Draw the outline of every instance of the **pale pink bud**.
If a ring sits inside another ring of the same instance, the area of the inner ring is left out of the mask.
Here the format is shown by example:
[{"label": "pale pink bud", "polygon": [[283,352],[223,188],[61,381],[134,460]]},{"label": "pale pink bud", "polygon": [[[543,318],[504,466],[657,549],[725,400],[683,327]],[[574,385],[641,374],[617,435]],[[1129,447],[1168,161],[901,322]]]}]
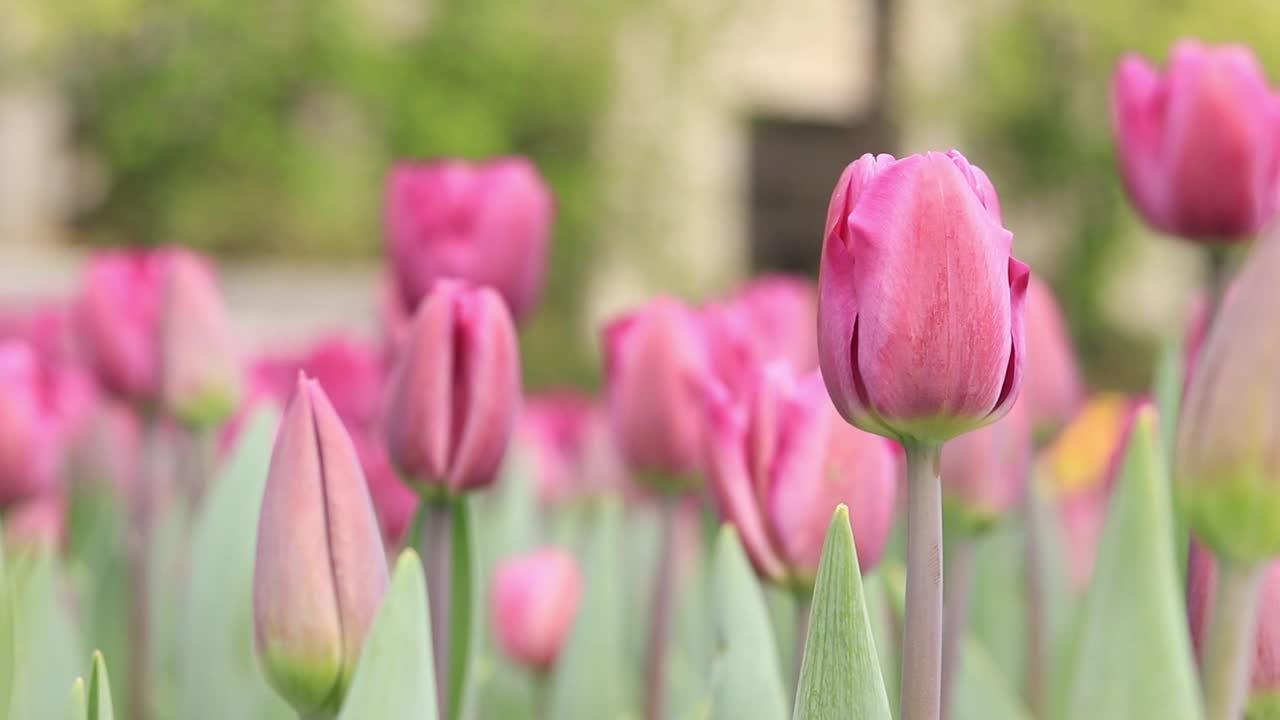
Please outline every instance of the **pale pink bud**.
[{"label": "pale pink bud", "polygon": [[498,294],[489,288],[470,288],[453,281],[440,281],[419,306],[410,334],[391,381],[385,427],[391,459],[420,492],[436,487],[452,494],[482,488],[493,482],[506,453],[515,426],[521,398],[521,370],[515,330],[510,313]]},{"label": "pale pink bud", "polygon": [[61,470],[62,447],[60,441],[59,420],[42,380],[38,358],[30,346],[20,341],[0,342],[0,507],[50,493]]},{"label": "pale pink bud", "polygon": [[203,427],[219,424],[232,413],[240,402],[241,382],[240,359],[235,338],[212,268],[204,258],[183,250],[169,251],[161,303],[161,318],[159,347],[162,394],[166,409],[175,418],[189,425]]},{"label": "pale pink bud", "polygon": [[389,582],[385,555],[371,501],[354,444],[319,384],[299,376],[294,394],[283,415],[272,455],[259,518],[254,587],[254,626],[257,652],[268,680],[302,715],[337,712],[350,681],[366,635]]},{"label": "pale pink bud", "polygon": [[[1271,561],[1264,570],[1250,674],[1250,695],[1261,701],[1275,701],[1276,694],[1280,692],[1280,561]],[[1213,613],[1217,585],[1218,563],[1212,552],[1193,539],[1191,543],[1188,561],[1187,588],[1187,608],[1189,628],[1196,657],[1203,663],[1207,629]],[[1258,718],[1269,717],[1259,713]]]},{"label": "pale pink bud", "polygon": [[1026,299],[1026,349],[1027,355],[1023,393],[1035,429],[1041,434],[1051,434],[1071,420],[1084,400],[1084,386],[1068,327],[1050,287],[1034,274],[1029,277]]},{"label": "pale pink bud", "polygon": [[520,321],[530,315],[539,298],[545,273],[554,207],[550,190],[528,159],[502,158],[476,165],[455,159],[432,163],[402,163],[393,169],[388,180],[385,219],[389,256],[403,305],[412,310],[440,279],[451,278],[495,288],[509,305],[512,315]]},{"label": "pale pink bud", "polygon": [[834,403],[847,420],[865,430],[896,439],[936,444],[995,421],[1008,412],[1019,392],[1024,365],[1023,306],[1029,269],[1011,256],[1012,234],[1003,227],[996,192],[985,174],[956,151],[904,157],[865,155],[847,167],[833,194],[828,213],[819,284],[818,337],[821,371]]},{"label": "pale pink bud", "polygon": [[1112,115],[1121,172],[1133,203],[1153,227],[1170,234],[1208,242],[1230,242],[1248,239],[1274,214],[1277,201],[1277,173],[1280,169],[1280,101],[1268,86],[1266,76],[1251,49],[1236,45],[1208,47],[1194,40],[1183,40],[1173,47],[1168,68],[1163,75],[1145,59],[1131,54],[1120,59],[1112,80]]},{"label": "pale pink bud", "polygon": [[1030,470],[1033,443],[1031,420],[1025,395],[1005,417],[991,424],[956,438],[944,445],[941,458],[941,474],[944,500],[950,521],[966,532],[978,533],[990,527],[1018,505],[1023,496]]},{"label": "pale pink bud", "polygon": [[495,571],[491,599],[491,619],[499,644],[510,659],[544,673],[553,666],[572,628],[582,595],[583,579],[573,556],[562,550],[546,549],[510,558],[502,562]]},{"label": "pale pink bud", "polygon": [[103,386],[120,396],[134,402],[153,402],[160,393],[160,378],[158,340],[167,256],[165,251],[122,250],[97,253],[90,261],[85,274],[77,308],[78,324],[84,347]]}]

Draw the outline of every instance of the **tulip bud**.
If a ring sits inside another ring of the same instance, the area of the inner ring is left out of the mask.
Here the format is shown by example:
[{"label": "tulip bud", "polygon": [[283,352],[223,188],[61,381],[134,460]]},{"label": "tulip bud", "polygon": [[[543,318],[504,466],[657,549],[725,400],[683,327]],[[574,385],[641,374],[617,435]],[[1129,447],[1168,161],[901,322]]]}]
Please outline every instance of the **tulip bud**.
[{"label": "tulip bud", "polygon": [[254,583],[254,627],[257,652],[268,680],[302,715],[336,713],[349,685],[366,636],[388,584],[388,573],[379,531],[355,447],[320,385],[299,375],[293,397],[284,411],[272,455],[260,513]]},{"label": "tulip bud", "polygon": [[441,281],[420,305],[390,385],[386,430],[391,459],[421,493],[433,488],[453,494],[483,488],[493,482],[504,457],[518,416],[521,388],[519,352],[511,315],[497,293],[488,288],[468,288],[455,281]]},{"label": "tulip bud", "polygon": [[0,342],[0,506],[5,506],[51,492],[61,467],[61,448],[59,443],[58,420],[49,404],[42,382],[37,357],[29,345],[19,341]]},{"label": "tulip bud", "polygon": [[509,658],[543,673],[552,667],[572,628],[582,595],[583,583],[580,571],[572,554],[549,548],[504,560],[495,571],[491,601],[491,619],[497,640]]},{"label": "tulip bud", "polygon": [[[1280,701],[1280,606],[1280,561],[1274,561],[1266,566],[1263,577],[1255,637],[1255,651],[1252,657],[1250,677],[1250,709],[1245,716],[1251,720],[1255,718],[1261,720],[1275,716],[1262,711],[1264,707],[1274,713]],[[1203,663],[1208,625],[1213,614],[1218,574],[1217,561],[1212,553],[1193,540],[1189,551],[1187,582],[1187,608],[1189,629],[1196,657]]]},{"label": "tulip bud", "polygon": [[658,298],[641,308],[615,319],[604,331],[605,379],[610,418],[624,459],[639,477],[661,483],[696,483],[701,451],[701,428],[697,382],[711,371],[704,337],[693,312],[680,302],[669,298]]},{"label": "tulip bud", "polygon": [[1040,460],[1038,473],[1056,507],[1065,538],[1064,546],[1072,588],[1079,593],[1087,587],[1090,580],[1110,498],[1137,411],[1143,405],[1118,394],[1103,393],[1090,398],[1075,418],[1046,450]]},{"label": "tulip bud", "polygon": [[1012,234],[1003,228],[996,193],[986,175],[956,151],[904,157],[865,155],[847,167],[833,194],[828,213],[819,281],[818,336],[821,371],[836,407],[849,422],[865,430],[906,442],[937,444],[997,420],[1007,412],[1018,395],[1024,370],[1023,303],[1030,271],[1010,255]]},{"label": "tulip bud", "polygon": [[1280,161],[1280,102],[1268,86],[1263,70],[1249,48],[1231,45],[1209,48],[1194,40],[1184,40],[1173,46],[1168,69],[1163,76],[1148,61],[1135,55],[1124,56],[1116,67],[1112,85],[1112,112],[1120,169],[1132,201],[1151,226],[1169,234],[1209,242],[1233,242],[1251,238],[1275,212],[1277,199],[1277,165]]},{"label": "tulip bud", "polygon": [[954,439],[944,446],[941,458],[941,473],[944,501],[949,521],[968,534],[978,534],[989,529],[1002,517],[1017,506],[1022,499],[1030,469],[1032,449],[1032,431],[1028,402],[1024,399],[1015,403],[1009,414],[1000,420]]},{"label": "tulip bud", "polygon": [[230,323],[211,270],[198,255],[175,249],[169,254],[162,298],[159,349],[162,392],[166,408],[172,416],[191,426],[202,427],[217,425],[231,415],[240,401],[241,383],[239,358]]},{"label": "tulip bud", "polygon": [[542,393],[527,397],[521,419],[521,436],[532,457],[539,498],[545,504],[554,504],[585,496],[618,489],[623,485],[625,472],[608,425],[608,419],[602,407],[590,396],[569,389]]},{"label": "tulip bud", "polygon": [[4,516],[4,543],[6,547],[30,546],[56,549],[61,546],[65,534],[66,522],[65,501],[58,493],[51,493],[46,495],[27,500],[8,509]]},{"label": "tulip bud", "polygon": [[1070,421],[1076,413],[1084,397],[1084,387],[1068,328],[1051,289],[1033,274],[1029,279],[1026,298],[1026,348],[1027,354],[1025,382],[1023,391],[1037,436],[1051,435]]},{"label": "tulip bud", "polygon": [[502,158],[477,166],[453,159],[436,163],[404,163],[393,169],[388,180],[386,208],[387,245],[403,306],[413,310],[441,278],[455,278],[496,289],[519,321],[531,314],[540,294],[546,267],[554,205],[550,191],[531,163],[523,158]]},{"label": "tulip bud", "polygon": [[90,261],[85,276],[77,310],[79,327],[85,348],[102,385],[121,397],[134,402],[150,402],[156,399],[160,390],[158,339],[164,278],[167,255],[164,251],[110,251],[96,254]]},{"label": "tulip bud", "polygon": [[1212,550],[1239,563],[1261,562],[1280,553],[1280,387],[1280,330],[1274,321],[1280,314],[1280,286],[1274,281],[1280,270],[1280,236],[1268,235],[1256,245],[1236,280],[1231,302],[1225,304],[1215,319],[1186,392],[1179,423],[1174,463],[1176,495],[1194,533]]},{"label": "tulip bud", "polygon": [[727,301],[708,304],[701,312],[712,368],[733,394],[748,392],[746,386],[758,366],[773,362],[786,362],[802,373],[817,367],[816,314],[816,290],[807,279],[783,275],[766,275],[752,281]]},{"label": "tulip bud", "polygon": [[846,425],[833,409],[817,371],[800,377],[786,364],[774,363],[760,370],[747,401],[737,403],[721,384],[704,383],[708,475],[722,515],[734,525],[759,575],[776,583],[807,590],[814,581],[830,516],[838,505],[847,504],[861,569],[869,573],[879,562],[892,521],[899,465],[894,444]]}]

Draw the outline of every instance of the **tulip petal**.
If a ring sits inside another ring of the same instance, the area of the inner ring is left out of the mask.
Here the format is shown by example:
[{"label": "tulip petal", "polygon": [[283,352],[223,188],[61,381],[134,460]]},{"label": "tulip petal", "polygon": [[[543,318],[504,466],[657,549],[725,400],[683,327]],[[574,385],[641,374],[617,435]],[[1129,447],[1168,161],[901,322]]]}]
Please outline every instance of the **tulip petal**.
[{"label": "tulip petal", "polygon": [[1156,69],[1144,58],[1132,54],[1122,57],[1116,68],[1112,81],[1111,95],[1112,119],[1117,137],[1117,153],[1122,177],[1135,204],[1158,227],[1165,230],[1174,230],[1168,211],[1168,200],[1163,189],[1159,159],[1164,140],[1167,91]]},{"label": "tulip petal", "polygon": [[495,476],[504,457],[518,414],[518,404],[512,399],[519,398],[521,391],[519,351],[513,323],[506,305],[497,293],[488,289],[480,289],[473,295],[463,299],[459,308],[456,353],[460,362],[455,370],[453,423],[458,433],[450,464],[449,487],[456,492],[483,486]]},{"label": "tulip petal", "polygon": [[455,345],[457,341],[453,320],[455,293],[448,291],[454,283],[442,283],[440,290],[424,299],[417,313],[392,386],[398,390],[390,397],[387,433],[392,457],[404,470],[426,475],[412,479],[420,483],[438,482],[446,478],[449,465],[450,431],[454,403]]}]

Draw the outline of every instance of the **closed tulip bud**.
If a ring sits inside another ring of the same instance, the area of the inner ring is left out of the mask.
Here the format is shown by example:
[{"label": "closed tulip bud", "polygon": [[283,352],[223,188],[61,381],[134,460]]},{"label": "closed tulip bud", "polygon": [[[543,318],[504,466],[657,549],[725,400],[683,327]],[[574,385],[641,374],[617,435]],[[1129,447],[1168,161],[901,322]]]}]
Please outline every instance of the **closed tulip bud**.
[{"label": "closed tulip bud", "polygon": [[697,481],[701,450],[701,428],[697,382],[710,372],[706,343],[697,319],[690,309],[674,299],[660,298],[613,321],[604,331],[605,377],[610,417],[623,457],[639,477],[661,483],[674,482],[677,487]]},{"label": "closed tulip bud", "polygon": [[452,278],[495,288],[507,302],[515,319],[521,320],[530,315],[539,297],[545,273],[554,207],[551,192],[532,164],[524,158],[502,158],[478,166],[454,159],[435,163],[404,163],[393,169],[389,177],[385,212],[388,250],[400,296],[405,308],[413,309],[441,278]]},{"label": "closed tulip bud", "polygon": [[1163,75],[1146,60],[1133,54],[1121,58],[1112,81],[1112,112],[1120,169],[1132,201],[1151,226],[1168,234],[1209,242],[1232,242],[1250,238],[1275,212],[1280,148],[1280,101],[1269,88],[1264,72],[1249,48],[1231,45],[1211,48],[1191,39],[1174,45],[1168,68]]},{"label": "closed tulip bud", "polygon": [[161,304],[161,320],[159,345],[162,394],[166,409],[173,417],[191,426],[206,427],[219,424],[233,413],[240,401],[241,385],[240,360],[230,322],[211,268],[199,256],[176,249],[169,254]]},{"label": "closed tulip bud", "polygon": [[836,407],[849,422],[865,430],[909,443],[936,444],[1000,419],[1016,401],[1024,371],[1023,303],[1030,271],[1010,255],[1012,234],[1003,228],[997,195],[986,175],[956,151],[904,157],[865,155],[846,168],[833,194],[828,213],[819,279],[818,340],[821,372]]},{"label": "closed tulip bud", "polygon": [[758,573],[769,581],[803,590],[810,588],[815,578],[828,522],[837,505],[847,504],[862,572],[870,572],[879,561],[891,526],[900,464],[895,447],[888,441],[846,425],[834,410],[817,371],[801,376],[785,364],[775,363],[761,369],[746,402],[736,402],[721,384],[703,384],[707,425],[707,472],[722,515],[735,526]]},{"label": "closed tulip bud", "polygon": [[521,436],[531,456],[540,502],[552,504],[620,489],[625,481],[625,471],[608,425],[608,419],[602,406],[592,397],[572,390],[562,390],[542,393],[528,397],[524,405],[521,421]]},{"label": "closed tulip bud", "polygon": [[4,515],[4,543],[6,547],[26,546],[56,549],[61,546],[66,530],[65,499],[55,492],[27,500],[8,509]]},{"label": "closed tulip bud", "polygon": [[1280,314],[1280,288],[1275,279],[1280,270],[1280,236],[1270,235],[1259,242],[1238,276],[1231,300],[1222,307],[1209,332],[1185,395],[1178,430],[1174,464],[1176,495],[1193,531],[1211,550],[1242,564],[1262,561],[1280,553],[1280,391],[1280,329],[1274,321]]},{"label": "closed tulip bud", "polygon": [[1032,447],[1032,429],[1028,404],[1025,399],[1016,403],[1009,413],[1001,420],[956,438],[944,446],[941,458],[941,471],[943,494],[949,521],[967,534],[978,534],[988,529],[1019,504],[1025,490],[1031,463]]},{"label": "closed tulip bud", "polygon": [[150,403],[157,400],[160,390],[160,356],[158,345],[162,298],[167,260],[167,251],[130,250],[98,253],[90,260],[83,282],[77,309],[78,324],[84,347],[103,387],[134,403]]},{"label": "closed tulip bud", "polygon": [[254,626],[257,652],[266,675],[276,690],[304,716],[336,713],[350,682],[366,636],[388,584],[386,561],[377,523],[354,444],[319,384],[299,375],[293,397],[284,412],[274,446],[259,518],[254,587]]},{"label": "closed tulip bud", "polygon": [[509,311],[497,293],[488,288],[469,288],[455,281],[441,281],[420,305],[390,384],[386,429],[390,457],[419,492],[442,492],[453,494],[487,487],[495,479],[515,427],[521,396],[520,362],[515,330]]},{"label": "closed tulip bud", "polygon": [[61,469],[61,454],[58,419],[50,405],[35,352],[23,341],[0,342],[0,507],[50,493]]},{"label": "closed tulip bud", "polygon": [[806,372],[818,366],[816,329],[817,293],[815,285],[808,278],[779,274],[771,274],[756,278],[741,290],[735,300],[736,304],[744,308],[752,323],[754,340],[762,363],[777,361],[787,362],[799,371]]},{"label": "closed tulip bud", "polygon": [[1051,435],[1070,421],[1075,415],[1084,399],[1084,387],[1069,330],[1051,289],[1033,274],[1029,279],[1026,300],[1026,373],[1023,393],[1036,434],[1041,437]]},{"label": "closed tulip bud", "polygon": [[539,672],[545,672],[553,666],[572,628],[582,595],[583,581],[574,556],[561,550],[547,549],[513,557],[501,562],[495,571],[491,600],[491,619],[499,645],[509,658]]}]

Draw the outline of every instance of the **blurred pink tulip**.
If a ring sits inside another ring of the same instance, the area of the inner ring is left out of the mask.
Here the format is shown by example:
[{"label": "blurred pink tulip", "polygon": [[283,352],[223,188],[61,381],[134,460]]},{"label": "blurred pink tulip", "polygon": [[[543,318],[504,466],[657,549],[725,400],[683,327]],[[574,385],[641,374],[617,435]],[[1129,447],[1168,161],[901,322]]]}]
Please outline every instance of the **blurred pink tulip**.
[{"label": "blurred pink tulip", "polygon": [[[1260,700],[1273,699],[1280,690],[1280,561],[1271,561],[1264,571],[1255,638],[1255,649],[1251,664],[1250,694]],[[1206,634],[1213,612],[1216,592],[1218,568],[1215,556],[1193,539],[1191,544],[1188,562],[1187,591],[1187,611],[1190,632],[1196,657],[1200,662],[1204,661]],[[1269,717],[1259,713],[1258,718]]]},{"label": "blurred pink tulip", "polygon": [[160,355],[158,347],[162,297],[168,254],[168,250],[120,250],[99,253],[92,257],[86,271],[77,310],[79,328],[85,349],[102,385],[116,394],[133,402],[154,402],[160,393]]},{"label": "blurred pink tulip", "polygon": [[1168,68],[1163,75],[1146,59],[1130,53],[1117,64],[1112,83],[1112,112],[1120,169],[1133,203],[1153,227],[1170,234],[1208,242],[1233,242],[1248,239],[1272,216],[1276,208],[1280,159],[1280,101],[1268,86],[1265,73],[1250,49],[1234,45],[1207,47],[1195,40],[1183,40],[1173,47]]},{"label": "blurred pink tulip", "polygon": [[386,444],[380,433],[369,431],[352,431],[353,439],[366,478],[371,499],[382,530],[385,544],[389,547],[399,547],[408,540],[406,536],[419,506],[419,496],[401,481],[388,455]]},{"label": "blurred pink tulip", "polygon": [[0,344],[0,507],[53,492],[61,468],[63,450],[60,444],[58,418],[41,381],[38,359],[31,347],[23,342],[9,341]]},{"label": "blurred pink tulip", "polygon": [[591,396],[572,390],[541,392],[526,398],[521,419],[521,437],[532,454],[539,498],[544,504],[555,504],[579,497],[620,489],[625,481],[625,468],[616,446],[605,409]]},{"label": "blurred pink tulip", "polygon": [[78,481],[101,484],[113,488],[124,497],[130,496],[139,471],[142,449],[142,426],[137,414],[120,400],[105,398],[95,406],[83,432],[77,434],[70,450],[71,476]]},{"label": "blurred pink tulip", "polygon": [[492,288],[469,288],[456,281],[440,281],[419,306],[409,337],[390,382],[385,429],[391,459],[418,491],[441,490],[453,494],[485,487],[493,482],[506,453],[518,417],[521,394],[521,368],[514,325],[506,305]]},{"label": "blurred pink tulip", "polygon": [[77,363],[81,360],[76,344],[68,305],[61,302],[43,302],[22,310],[0,313],[0,340],[22,340],[28,343],[43,360],[60,363]]},{"label": "blurred pink tulip", "polygon": [[378,349],[371,344],[345,334],[335,333],[318,339],[301,353],[270,355],[259,358],[252,365],[250,375],[260,386],[282,402],[287,398],[299,370],[317,380],[324,388],[331,401],[350,430],[376,427],[380,419],[383,397],[383,387],[386,375],[385,364]]},{"label": "blurred pink tulip", "polygon": [[273,451],[259,517],[253,599],[256,648],[265,674],[277,691],[303,715],[337,713],[352,676],[366,635],[389,582],[382,542],[355,446],[318,383],[299,375],[294,394],[283,415]]},{"label": "blurred pink tulip", "polygon": [[403,163],[393,168],[387,184],[386,227],[389,256],[404,307],[412,311],[440,278],[457,278],[470,284],[494,287],[501,295],[518,321],[530,316],[539,297],[545,273],[554,207],[551,192],[532,164],[524,158],[512,157],[475,165],[455,159],[431,163]]},{"label": "blurred pink tulip", "polygon": [[55,549],[62,546],[66,530],[66,515],[65,502],[61,495],[55,492],[29,499],[11,507],[4,513],[4,545],[8,548],[30,546]]},{"label": "blurred pink tulip", "polygon": [[839,504],[847,504],[862,572],[870,572],[879,561],[892,523],[899,463],[891,442],[850,427],[835,413],[817,371],[801,377],[785,363],[773,363],[761,370],[750,396],[742,403],[735,402],[722,385],[708,382],[703,387],[706,404],[708,474],[723,517],[734,525],[759,574],[774,582],[806,588],[814,581],[829,519]]},{"label": "blurred pink tulip", "polygon": [[1030,410],[1025,395],[1003,419],[951,440],[944,446],[941,458],[941,474],[944,500],[948,515],[948,522],[955,523],[966,533],[979,533],[989,528],[1019,504],[1023,497],[1030,472],[1033,444]]},{"label": "blurred pink tulip", "polygon": [[1023,392],[1034,427],[1038,435],[1050,435],[1070,421],[1084,400],[1084,386],[1068,327],[1051,289],[1035,275],[1030,275],[1026,298],[1026,366]]},{"label": "blurred pink tulip", "polygon": [[664,475],[663,482],[675,480],[692,481],[701,463],[701,425],[697,385],[710,371],[706,342],[696,315],[684,304],[669,298],[659,298],[616,319],[603,331],[605,378],[610,418],[622,454],[629,466],[642,476]]},{"label": "blurred pink tulip", "polygon": [[166,410],[175,418],[188,425],[199,427],[215,426],[232,414],[239,403],[242,383],[240,358],[235,337],[211,266],[204,258],[183,250],[171,250],[168,255],[161,296],[161,316],[158,347],[162,397]]},{"label": "blurred pink tulip", "polygon": [[720,379],[735,395],[748,392],[747,386],[759,366],[774,361],[786,362],[802,373],[817,367],[816,314],[816,290],[807,279],[783,275],[765,275],[754,280],[735,295],[721,302],[710,303],[701,310],[711,364]]},{"label": "blurred pink tulip", "polygon": [[583,579],[573,556],[562,550],[546,549],[510,558],[502,562],[495,571],[491,600],[491,620],[497,640],[508,657],[539,672],[545,672],[553,666],[572,628],[583,592]]},{"label": "blurred pink tulip", "polygon": [[819,285],[818,336],[821,371],[835,405],[847,420],[865,430],[903,441],[937,444],[997,420],[1012,406],[1020,389],[1024,366],[1023,305],[1030,270],[1010,255],[1012,236],[1002,225],[998,199],[988,177],[956,151],[904,157],[865,155],[847,167],[833,193],[827,219]]}]

